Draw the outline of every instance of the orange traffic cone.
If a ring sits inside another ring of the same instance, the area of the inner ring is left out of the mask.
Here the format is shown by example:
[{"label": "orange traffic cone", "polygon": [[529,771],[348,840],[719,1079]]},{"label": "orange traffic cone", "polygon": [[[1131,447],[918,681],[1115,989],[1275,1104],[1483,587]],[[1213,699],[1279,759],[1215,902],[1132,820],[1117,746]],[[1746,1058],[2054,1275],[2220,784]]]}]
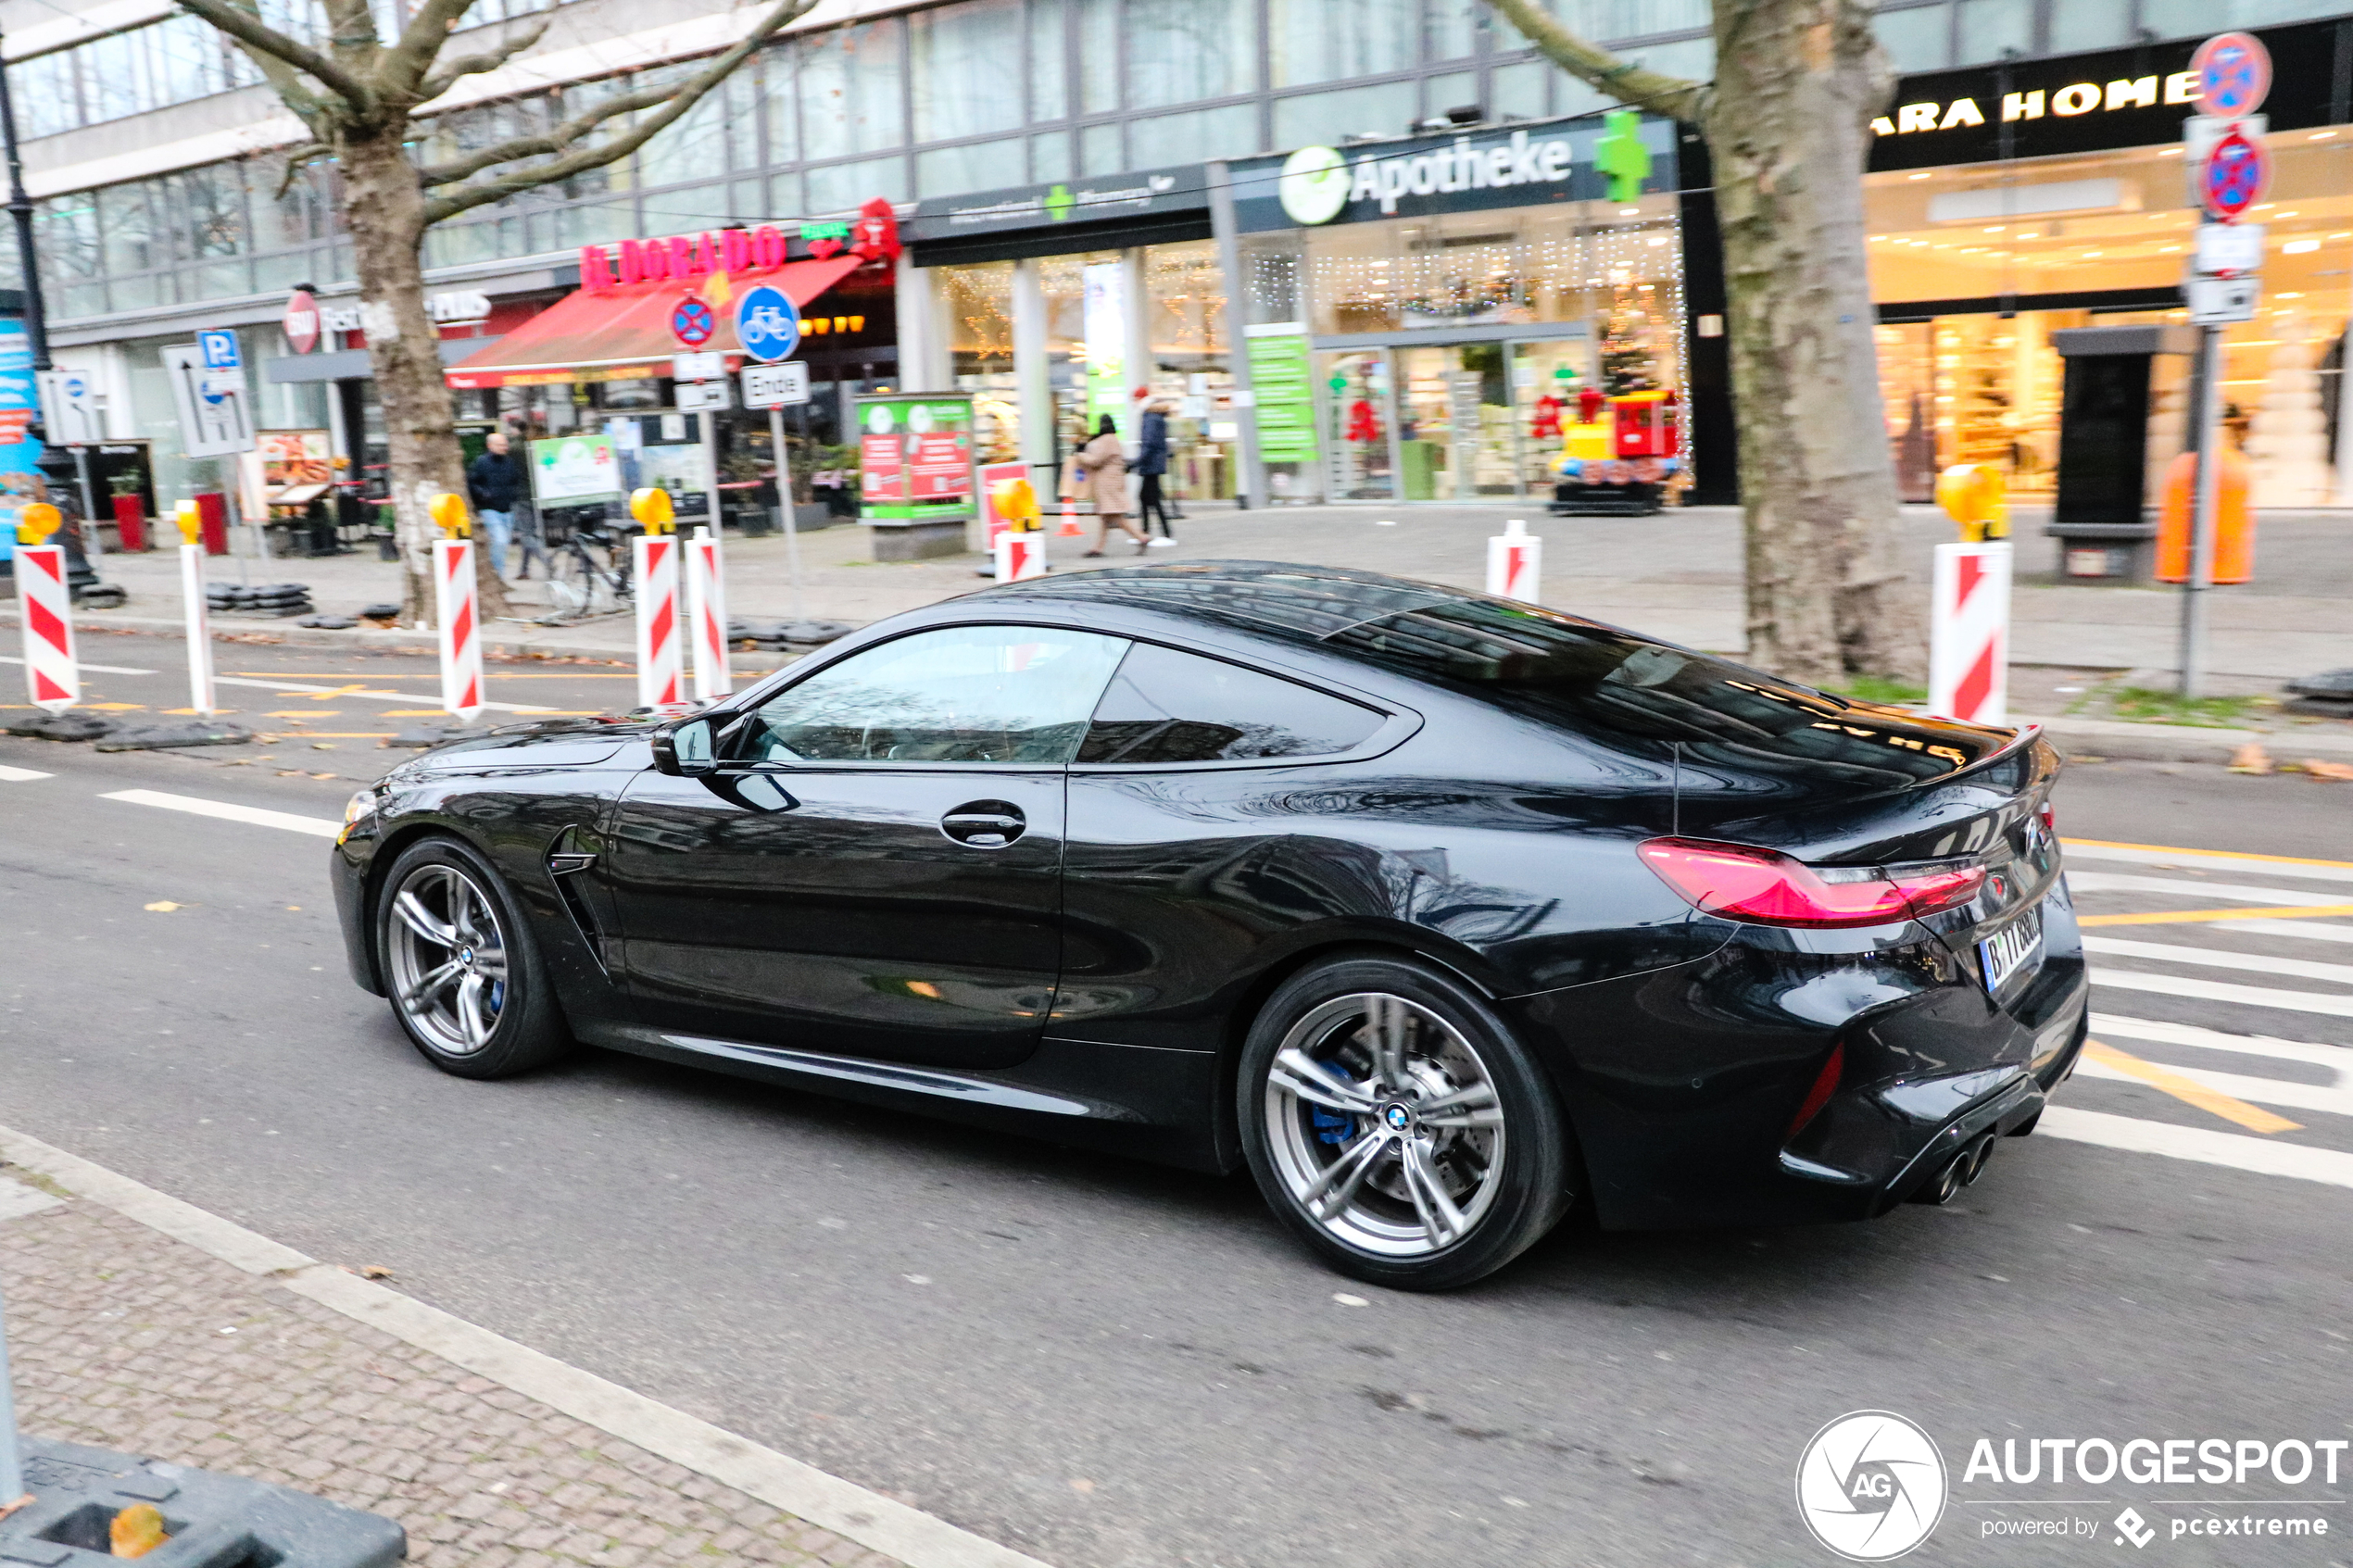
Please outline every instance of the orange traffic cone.
[{"label": "orange traffic cone", "polygon": [[1066,495],[1062,498],[1062,521],[1057,534],[1062,537],[1085,537],[1085,532],[1078,521],[1075,508],[1075,497]]}]

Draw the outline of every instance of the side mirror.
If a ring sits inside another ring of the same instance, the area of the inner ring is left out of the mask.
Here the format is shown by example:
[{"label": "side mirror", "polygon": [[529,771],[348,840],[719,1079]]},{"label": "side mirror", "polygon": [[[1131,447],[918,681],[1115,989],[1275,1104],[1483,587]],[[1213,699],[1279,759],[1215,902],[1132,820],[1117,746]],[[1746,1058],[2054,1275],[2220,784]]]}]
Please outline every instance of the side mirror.
[{"label": "side mirror", "polygon": [[650,741],[653,763],[658,771],[672,776],[704,776],[716,771],[714,732],[710,719],[691,718],[672,724],[655,733]]}]

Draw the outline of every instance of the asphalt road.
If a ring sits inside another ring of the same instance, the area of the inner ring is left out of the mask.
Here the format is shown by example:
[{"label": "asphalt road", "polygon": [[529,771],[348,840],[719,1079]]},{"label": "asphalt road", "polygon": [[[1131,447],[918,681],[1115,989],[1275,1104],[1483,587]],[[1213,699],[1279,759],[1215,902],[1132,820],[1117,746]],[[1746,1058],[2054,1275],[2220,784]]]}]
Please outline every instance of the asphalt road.
[{"label": "asphalt road", "polygon": [[[434,1073],[345,973],[323,875],[326,839],[107,797],[135,789],[333,820],[352,785],[392,759],[365,736],[392,729],[393,698],[282,696],[299,685],[430,694],[429,666],[256,646],[218,662],[260,682],[234,700],[281,736],[271,746],[179,757],[0,741],[0,1120],[328,1261],[393,1267],[399,1286],[462,1316],[1064,1567],[1826,1563],[1792,1499],[1800,1449],[1826,1421],[1862,1408],[1901,1412],[1933,1433],[1954,1472],[1946,1518],[1912,1562],[2037,1563],[2117,1556],[2107,1520],[2127,1502],[2154,1522],[2250,1507],[2332,1520],[2326,1539],[2154,1540],[2151,1562],[2322,1563],[2353,1561],[2353,1461],[2334,1484],[2135,1486],[1964,1480],[1975,1439],[2353,1436],[2352,1190],[2306,1173],[2274,1174],[2043,1135],[2005,1143],[1982,1181],[1953,1204],[1838,1228],[1620,1236],[1566,1227],[1497,1279],[1446,1298],[1383,1294],[1326,1273],[1281,1236],[1251,1188],[594,1051],[528,1080],[480,1085]],[[2232,1083],[2225,1117],[2114,1067],[2067,1085],[2059,1103],[2139,1127],[2233,1138],[2321,1170],[2353,1146],[2333,1048],[2353,1047],[2353,973],[2294,972],[2296,963],[2353,965],[2353,941],[2229,930],[2222,922],[2118,925],[2099,935],[2207,957],[2101,956],[2100,1035],[2126,1060]],[[2068,837],[2353,861],[2353,786],[2114,763],[2072,770],[2059,796]],[[2206,909],[2260,885],[2289,906],[2353,901],[2353,872],[2122,858],[2071,862],[2124,883],[2083,895],[2086,908],[2119,912]],[[494,698],[569,710],[613,704],[610,666],[494,668]],[[169,704],[178,645],[127,638],[84,656],[156,675],[101,674],[102,701]],[[2096,1539],[1986,1538],[1987,1521],[2096,1515]],[[2292,1131],[2233,1123],[2257,1095]]]}]

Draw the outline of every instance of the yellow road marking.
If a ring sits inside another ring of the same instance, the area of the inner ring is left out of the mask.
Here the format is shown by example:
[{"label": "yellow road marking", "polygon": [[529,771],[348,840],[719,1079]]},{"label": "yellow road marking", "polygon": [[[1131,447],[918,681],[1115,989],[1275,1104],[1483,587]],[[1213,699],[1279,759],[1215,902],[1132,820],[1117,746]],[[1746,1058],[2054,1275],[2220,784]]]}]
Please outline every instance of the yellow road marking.
[{"label": "yellow road marking", "polygon": [[266,713],[265,717],[296,719],[318,718],[339,716],[341,710],[304,709],[300,710],[278,710]]},{"label": "yellow road marking", "polygon": [[379,739],[396,738],[394,732],[349,733],[316,732],[304,731],[298,738],[307,740],[357,738]]},{"label": "yellow road marking", "polygon": [[2191,848],[2110,841],[2062,838],[2062,846],[2078,846],[2089,848],[2126,849],[2203,858],[2353,869],[2353,861]]},{"label": "yellow road marking", "polygon": [[2258,1133],[2272,1134],[2299,1129],[2301,1125],[2192,1080],[2155,1063],[2134,1057],[2095,1039],[2086,1039],[2084,1053],[2106,1066],[2126,1073],[2191,1105]]},{"label": "yellow road marking", "polygon": [[117,702],[84,702],[81,706],[87,709],[104,711],[127,711],[145,710],[146,705]]},{"label": "yellow road marking", "polygon": [[446,715],[448,710],[441,709],[402,709],[384,710],[383,716],[393,717],[438,717]]},{"label": "yellow road marking", "polygon": [[2196,910],[2077,916],[2079,926],[2092,926],[2205,922],[2238,920],[2322,918],[2353,915],[2353,904],[2271,908],[2199,909]]}]

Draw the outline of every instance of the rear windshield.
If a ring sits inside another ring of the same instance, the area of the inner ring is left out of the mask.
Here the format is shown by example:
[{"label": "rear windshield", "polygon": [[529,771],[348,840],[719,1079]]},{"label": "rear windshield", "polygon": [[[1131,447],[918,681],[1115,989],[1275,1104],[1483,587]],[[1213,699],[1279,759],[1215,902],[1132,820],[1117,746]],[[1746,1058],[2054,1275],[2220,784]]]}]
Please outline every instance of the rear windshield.
[{"label": "rear windshield", "polygon": [[1851,771],[1857,780],[1900,784],[1934,779],[1974,762],[1998,746],[2000,737],[1962,727],[1913,720],[1896,710],[1857,705],[1739,665],[1533,608],[1466,598],[1425,605],[1338,629],[1320,639],[1325,646],[1409,676],[1466,693],[1539,721],[1649,750],[1647,743],[1683,742],[1686,758],[1750,764],[1798,763]]}]

